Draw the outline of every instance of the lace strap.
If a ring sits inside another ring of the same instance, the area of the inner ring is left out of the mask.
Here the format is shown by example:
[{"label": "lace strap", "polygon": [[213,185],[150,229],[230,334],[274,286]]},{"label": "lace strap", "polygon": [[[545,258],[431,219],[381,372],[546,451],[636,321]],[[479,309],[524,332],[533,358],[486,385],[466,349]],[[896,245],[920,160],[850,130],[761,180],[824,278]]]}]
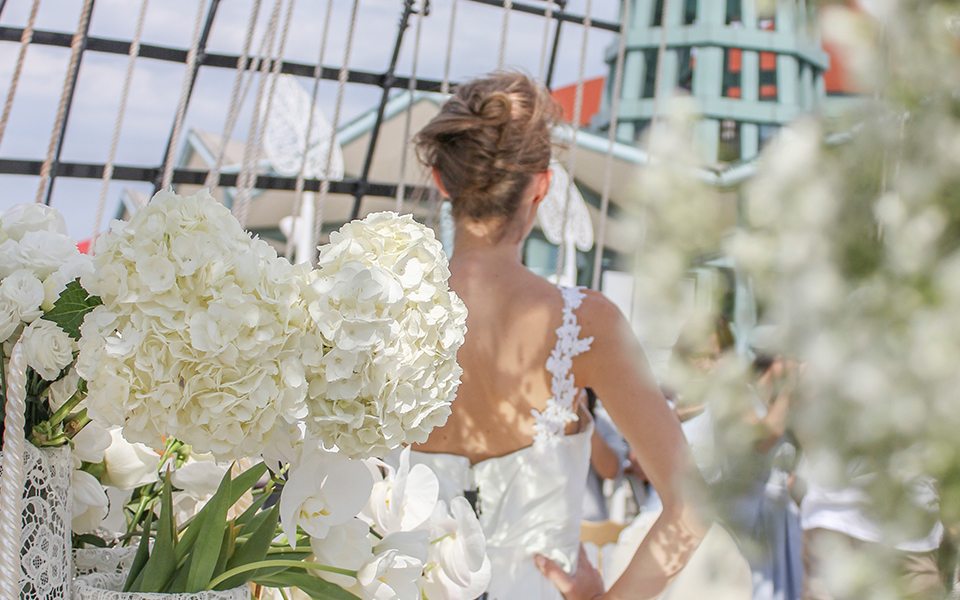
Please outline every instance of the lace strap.
[{"label": "lace strap", "polygon": [[560,287],[564,303],[562,324],[556,329],[557,341],[545,365],[551,376],[551,387],[552,397],[548,399],[544,411],[532,410],[535,421],[535,443],[548,443],[563,436],[567,424],[578,419],[574,405],[578,390],[571,372],[573,358],[587,351],[592,343],[594,337],[580,338],[581,329],[574,311],[579,308],[585,295],[581,287],[568,288]]}]

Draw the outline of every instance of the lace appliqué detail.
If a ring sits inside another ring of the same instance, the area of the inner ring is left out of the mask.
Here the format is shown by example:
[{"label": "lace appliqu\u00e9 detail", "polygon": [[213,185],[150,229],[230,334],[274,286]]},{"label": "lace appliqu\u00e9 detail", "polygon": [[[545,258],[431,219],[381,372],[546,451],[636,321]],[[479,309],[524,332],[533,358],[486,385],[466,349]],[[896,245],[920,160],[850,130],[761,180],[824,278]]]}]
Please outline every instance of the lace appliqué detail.
[{"label": "lace appliqu\u00e9 detail", "polygon": [[571,372],[573,358],[589,350],[594,337],[579,338],[581,330],[574,311],[579,308],[584,297],[583,288],[560,288],[564,303],[562,324],[556,329],[557,341],[545,366],[551,375],[551,390],[553,395],[547,401],[545,410],[541,412],[535,409],[531,411],[535,419],[534,428],[534,443],[540,445],[553,443],[564,435],[567,424],[578,419],[574,405],[578,390]]}]

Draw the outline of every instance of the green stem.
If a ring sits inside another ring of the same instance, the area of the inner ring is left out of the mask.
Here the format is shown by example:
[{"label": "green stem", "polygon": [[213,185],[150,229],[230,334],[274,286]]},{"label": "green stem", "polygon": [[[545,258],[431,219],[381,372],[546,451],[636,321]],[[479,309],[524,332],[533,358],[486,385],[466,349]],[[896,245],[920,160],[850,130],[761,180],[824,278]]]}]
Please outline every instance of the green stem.
[{"label": "green stem", "polygon": [[279,567],[298,568],[329,572],[356,578],[358,573],[355,571],[299,560],[278,560],[266,560],[247,564],[236,567],[225,572],[213,579],[208,585],[207,589],[211,590],[221,583],[239,574],[264,568]]},{"label": "green stem", "polygon": [[86,394],[82,392],[79,388],[51,417],[48,422],[51,427],[54,427],[60,424],[73,410],[85,398]]}]

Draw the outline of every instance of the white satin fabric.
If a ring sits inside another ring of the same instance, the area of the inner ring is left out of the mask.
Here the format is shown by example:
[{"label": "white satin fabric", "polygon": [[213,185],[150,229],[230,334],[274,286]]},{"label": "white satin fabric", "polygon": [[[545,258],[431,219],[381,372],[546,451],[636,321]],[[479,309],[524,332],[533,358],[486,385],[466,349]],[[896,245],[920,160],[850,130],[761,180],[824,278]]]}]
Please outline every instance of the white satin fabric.
[{"label": "white satin fabric", "polygon": [[561,600],[562,596],[551,583],[542,576],[532,559],[538,552],[554,560],[572,574],[578,554],[582,505],[590,453],[590,441],[593,425],[590,421],[579,433],[560,437],[552,444],[535,444],[503,456],[485,460],[471,466],[467,457],[450,454],[411,452],[411,464],[424,463],[436,472],[441,482],[441,496],[447,500],[466,491],[476,491],[480,522],[486,536],[492,575],[487,597],[491,600]]}]

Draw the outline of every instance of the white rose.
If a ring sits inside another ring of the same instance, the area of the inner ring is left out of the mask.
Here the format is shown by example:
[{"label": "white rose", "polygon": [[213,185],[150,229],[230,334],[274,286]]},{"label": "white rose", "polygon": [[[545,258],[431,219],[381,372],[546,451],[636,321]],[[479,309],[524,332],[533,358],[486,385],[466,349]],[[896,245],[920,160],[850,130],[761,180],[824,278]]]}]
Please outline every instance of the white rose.
[{"label": "white rose", "polygon": [[41,306],[44,298],[44,291],[42,282],[30,271],[26,269],[21,269],[12,273],[0,282],[0,296],[15,305],[20,319],[25,322],[30,323],[42,314]]},{"label": "white rose", "polygon": [[395,469],[388,467],[387,476],[373,485],[369,502],[362,512],[362,517],[383,535],[401,531],[411,531],[423,525],[433,514],[439,497],[439,481],[435,473],[426,465],[420,464],[410,467],[410,448],[406,447],[400,454],[399,467]]},{"label": "white rose", "polygon": [[[352,519],[344,523],[331,527],[324,538],[311,538],[310,543],[316,562],[329,566],[334,566],[345,569],[358,571],[373,558],[373,543],[368,525],[357,519]],[[326,580],[345,588],[355,583],[355,579],[344,575],[322,571],[314,571],[316,575]]]},{"label": "white rose", "polygon": [[43,281],[44,299],[42,307],[45,312],[51,310],[68,284],[77,279],[93,272],[93,264],[91,258],[83,254],[77,254],[69,259],[53,273]]},{"label": "white rose", "polygon": [[20,257],[19,244],[14,240],[8,239],[0,242],[0,278],[4,278],[24,266]]},{"label": "white rose", "polygon": [[72,508],[72,531],[79,534],[94,532],[108,514],[108,499],[100,482],[92,475],[84,471],[73,470],[71,480]]},{"label": "white rose", "polygon": [[20,258],[24,268],[28,268],[35,273],[37,277],[44,279],[55,271],[72,257],[79,253],[74,243],[64,235],[48,231],[31,231],[24,234],[19,243]]},{"label": "white rose", "polygon": [[51,410],[56,411],[60,409],[77,391],[80,377],[75,368],[71,368],[63,377],[53,382],[49,387],[47,391],[48,395],[48,400]]},{"label": "white rose", "polygon": [[16,304],[10,300],[0,297],[0,342],[8,340],[15,332],[22,322],[19,315],[19,311]]},{"label": "white rose", "polygon": [[111,444],[104,452],[105,474],[104,479],[105,483],[123,490],[131,490],[135,488],[158,480],[159,454],[142,444],[129,442],[123,437],[121,428],[117,427],[110,430]]},{"label": "white rose", "polygon": [[372,485],[372,476],[364,462],[350,459],[337,453],[318,451],[305,457],[303,462],[293,467],[281,494],[280,503],[280,518],[285,535],[294,547],[298,525],[312,537],[324,538],[331,527],[346,522],[357,515],[369,498]]},{"label": "white rose", "polygon": [[90,463],[99,463],[103,461],[105,451],[111,444],[111,436],[109,431],[104,428],[97,422],[92,421],[88,423],[72,438],[73,454],[74,459]]},{"label": "white rose", "polygon": [[0,216],[0,226],[6,236],[18,242],[27,232],[40,231],[51,232],[66,236],[67,230],[64,218],[57,210],[45,205],[34,203],[23,203],[12,207]]},{"label": "white rose", "polygon": [[32,323],[25,329],[21,339],[25,361],[44,380],[53,381],[60,375],[61,371],[73,361],[73,352],[74,342],[59,326],[52,322],[42,319],[38,319]]}]

